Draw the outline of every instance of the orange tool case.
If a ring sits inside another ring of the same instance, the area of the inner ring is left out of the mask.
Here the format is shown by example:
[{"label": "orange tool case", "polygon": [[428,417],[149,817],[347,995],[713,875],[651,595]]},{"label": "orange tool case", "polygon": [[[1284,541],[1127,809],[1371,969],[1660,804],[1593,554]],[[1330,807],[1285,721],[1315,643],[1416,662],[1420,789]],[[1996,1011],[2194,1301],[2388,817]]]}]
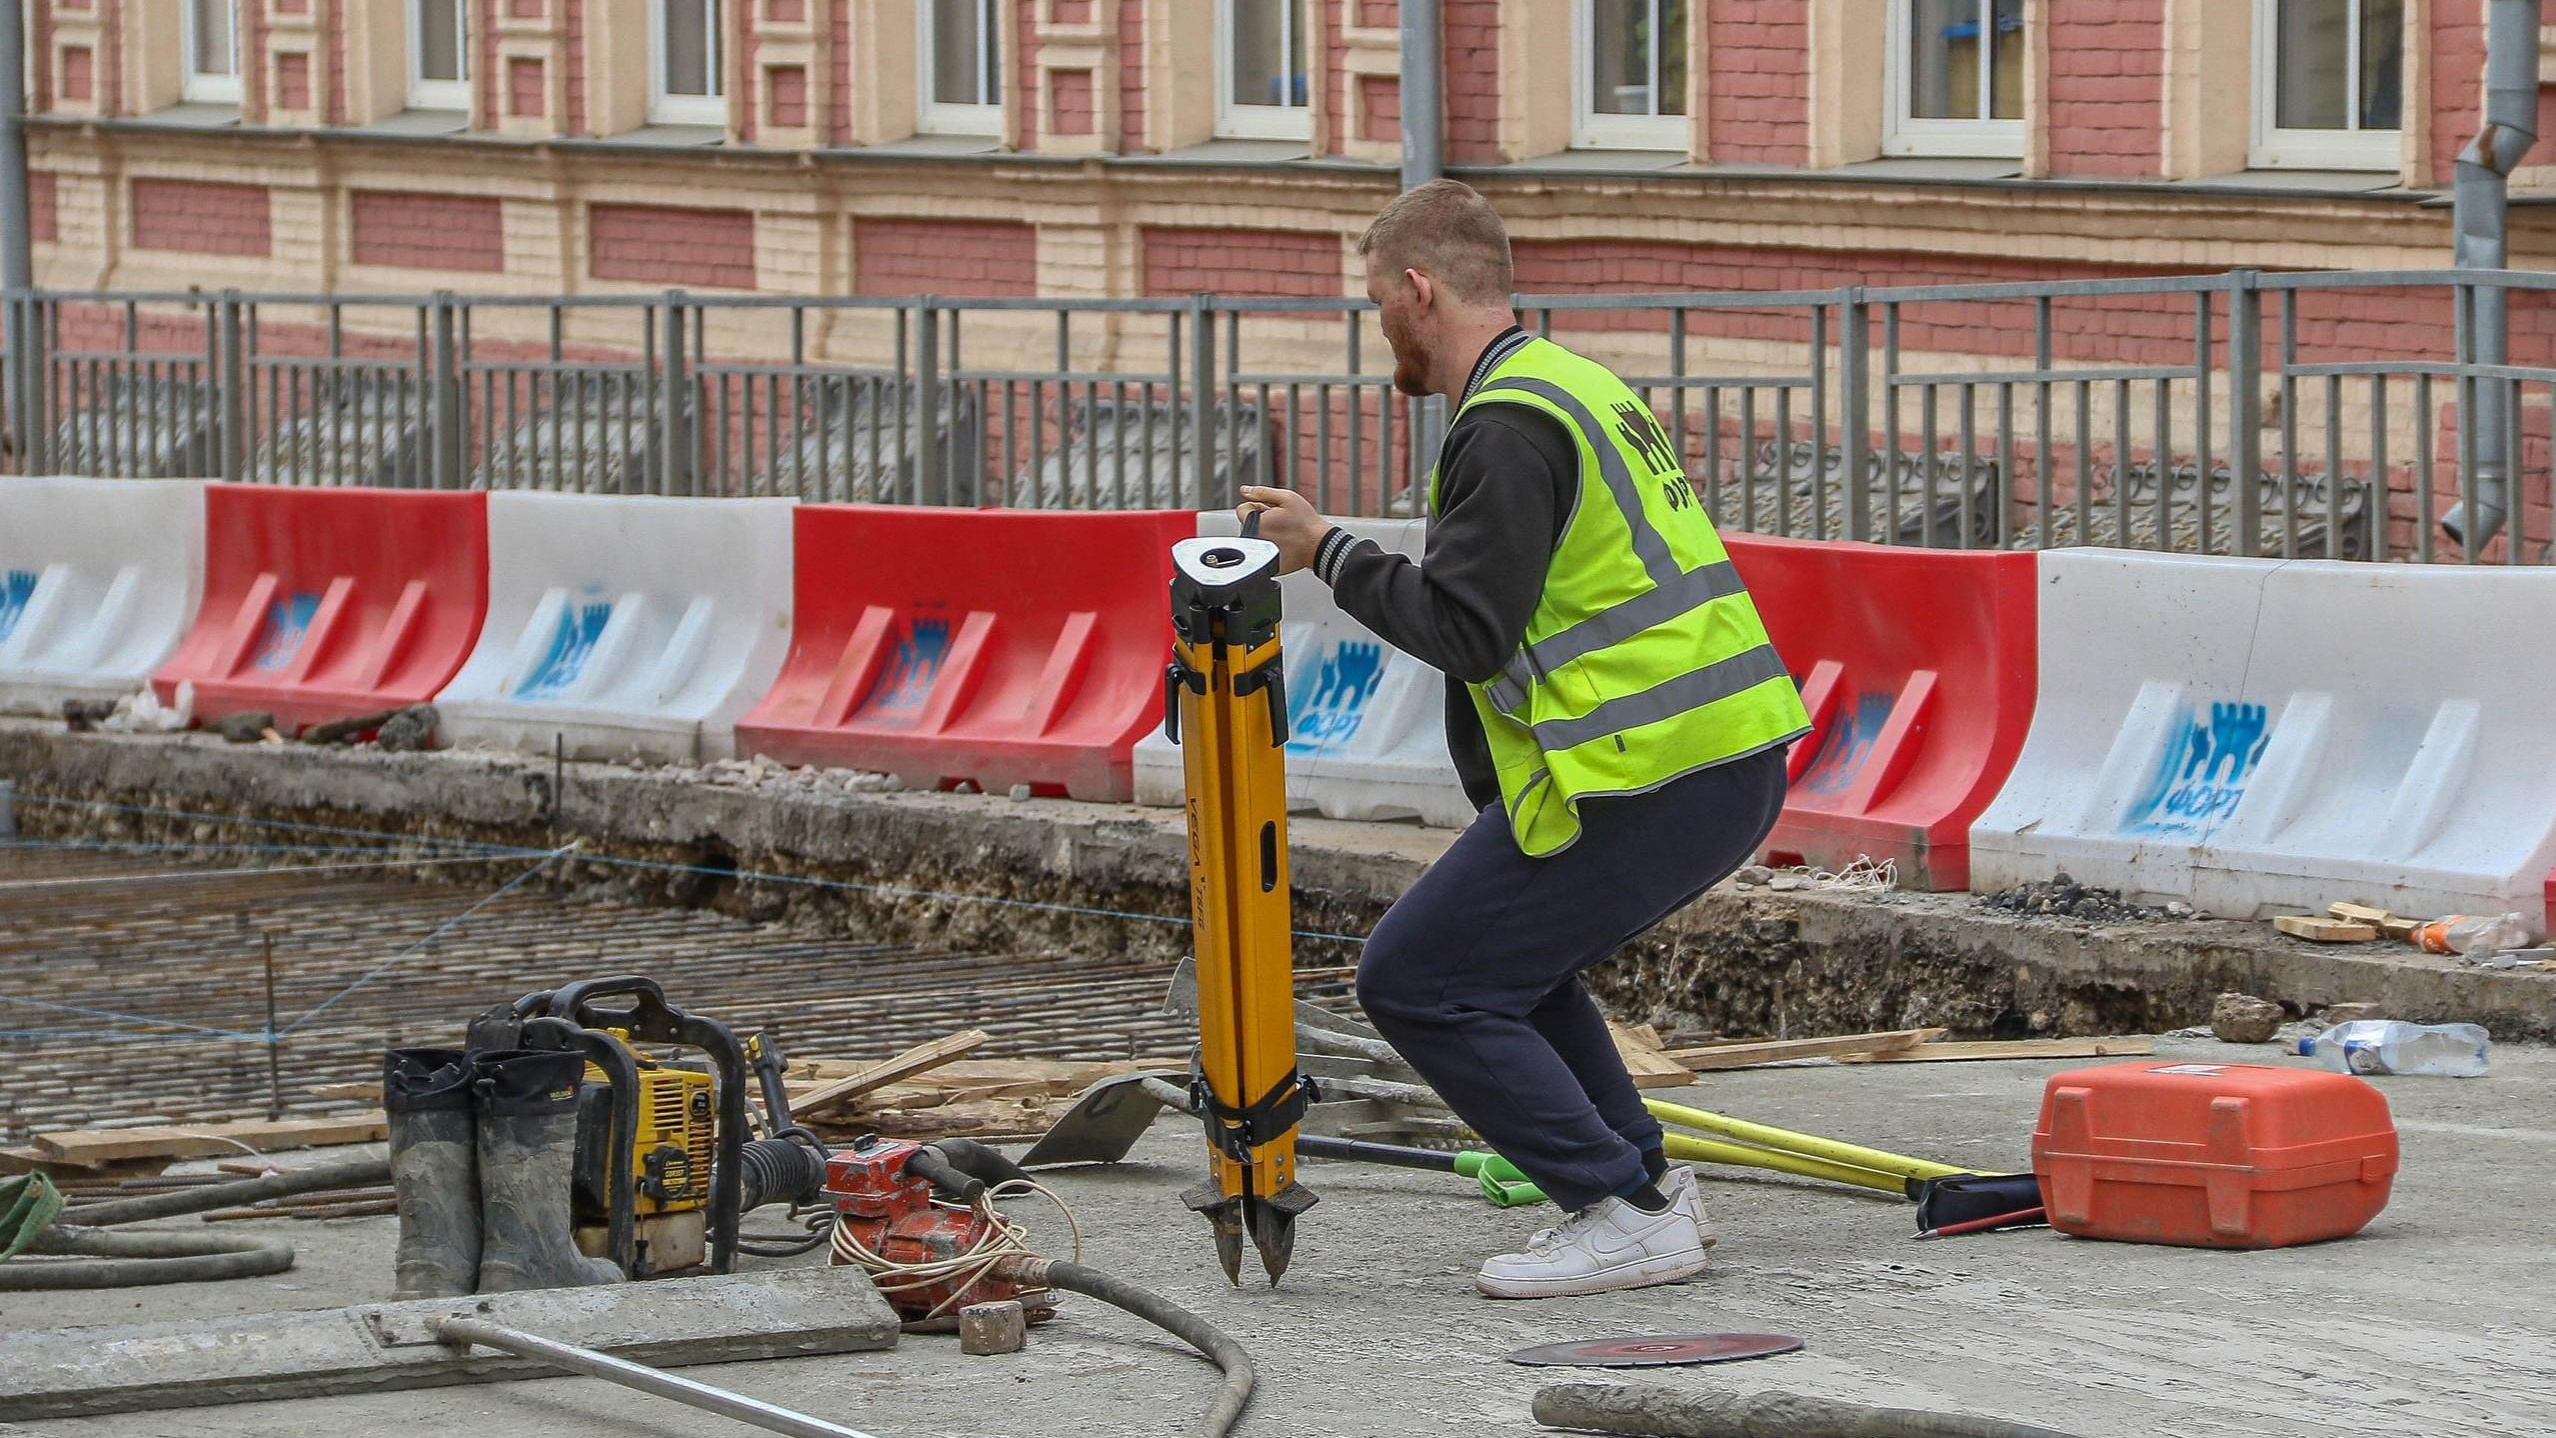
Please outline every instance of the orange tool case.
[{"label": "orange tool case", "polygon": [[2075,1236],[2185,1246],[2254,1249],[2289,1246],[2348,1236],[2361,1229],[2385,1207],[2399,1163],[2399,1142],[2385,1099],[2374,1086],[2354,1076],[2323,1071],[2239,1064],[2146,1061],[2075,1070],[2049,1079],[2033,1146],[2034,1168],[2053,1228]]}]

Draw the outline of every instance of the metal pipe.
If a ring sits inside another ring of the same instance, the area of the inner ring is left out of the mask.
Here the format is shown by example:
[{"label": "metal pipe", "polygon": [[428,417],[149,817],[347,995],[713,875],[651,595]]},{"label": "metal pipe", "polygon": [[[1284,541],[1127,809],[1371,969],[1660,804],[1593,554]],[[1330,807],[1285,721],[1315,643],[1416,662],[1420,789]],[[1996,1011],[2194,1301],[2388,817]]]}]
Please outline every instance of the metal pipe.
[{"label": "metal pipe", "polygon": [[1441,177],[1444,163],[1443,42],[1439,0],[1400,0],[1400,108],[1402,132],[1402,187],[1407,190]]},{"label": "metal pipe", "polygon": [[20,293],[32,288],[32,249],[28,173],[23,126],[27,98],[24,6],[14,2],[0,6],[0,288]]},{"label": "metal pipe", "polygon": [[[2456,162],[2454,198],[2454,264],[2461,269],[2500,270],[2508,267],[2508,178],[2534,143],[2538,92],[2540,0],[2489,0],[2483,123]],[[2481,546],[2501,530],[2509,507],[2515,457],[2509,439],[2510,381],[2497,379],[2477,382],[2473,508],[2464,500],[2442,519],[2443,531],[2455,541]],[[2498,288],[2477,293],[2467,362],[2500,366],[2507,358],[2507,296]]]},{"label": "metal pipe", "polygon": [[874,1438],[869,1434],[650,1367],[478,1319],[457,1317],[437,1321],[431,1326],[438,1339],[449,1345],[487,1347],[663,1398],[793,1438]]}]

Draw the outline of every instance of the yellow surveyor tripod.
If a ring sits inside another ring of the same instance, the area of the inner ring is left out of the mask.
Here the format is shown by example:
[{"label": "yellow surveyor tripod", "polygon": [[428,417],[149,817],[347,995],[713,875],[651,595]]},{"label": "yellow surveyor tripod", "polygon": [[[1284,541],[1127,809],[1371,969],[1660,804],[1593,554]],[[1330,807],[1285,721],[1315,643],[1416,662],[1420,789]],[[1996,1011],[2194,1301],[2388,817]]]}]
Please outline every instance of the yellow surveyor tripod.
[{"label": "yellow surveyor tripod", "polygon": [[1316,1198],[1296,1180],[1296,1133],[1312,1095],[1298,1068],[1294,1019],[1283,746],[1288,734],[1280,645],[1279,550],[1256,536],[1256,515],[1239,539],[1199,538],[1174,544],[1171,595],[1176,643],[1166,678],[1166,732],[1184,751],[1200,1037],[1193,1106],[1205,1119],[1212,1178],[1183,1195],[1189,1206],[1211,1218],[1223,1271],[1238,1284],[1244,1234],[1248,1232],[1273,1285],[1289,1264],[1295,1220]]}]

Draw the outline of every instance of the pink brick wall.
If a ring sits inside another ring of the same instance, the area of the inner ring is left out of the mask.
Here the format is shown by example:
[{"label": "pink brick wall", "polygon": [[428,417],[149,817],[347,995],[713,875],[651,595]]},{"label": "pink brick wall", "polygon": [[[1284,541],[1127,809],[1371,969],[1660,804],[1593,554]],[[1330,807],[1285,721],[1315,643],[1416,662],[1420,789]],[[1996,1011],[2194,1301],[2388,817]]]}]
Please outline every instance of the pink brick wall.
[{"label": "pink brick wall", "polygon": [[334,126],[344,125],[348,118],[346,85],[345,80],[348,37],[345,0],[337,0],[330,11],[331,21],[323,27],[322,38],[326,85],[325,107],[322,122]]},{"label": "pink brick wall", "polygon": [[498,16],[505,0],[473,0],[468,33],[475,42],[476,51],[470,68],[475,80],[472,90],[473,126],[480,129],[494,129],[502,113],[503,99],[500,85],[490,83],[490,78],[503,74],[497,52]]},{"label": "pink brick wall", "polygon": [[1090,23],[1092,16],[1092,0],[1053,0],[1054,22],[1061,25],[1082,25]]},{"label": "pink brick wall", "polygon": [[1089,135],[1096,132],[1097,118],[1093,72],[1085,70],[1051,72],[1048,76],[1051,133],[1058,135]]},{"label": "pink brick wall", "polygon": [[1400,136],[1399,83],[1392,77],[1362,76],[1360,80],[1361,104],[1358,139],[1372,141],[1395,142]]},{"label": "pink brick wall", "polygon": [[[27,43],[36,57],[54,54],[54,6],[40,1],[32,6],[27,26]],[[57,94],[54,66],[39,63],[32,66],[33,77],[27,102],[31,111],[41,113],[54,107]]]},{"label": "pink brick wall", "polygon": [[808,123],[808,70],[802,66],[775,66],[765,71],[766,94],[766,114],[771,125],[784,128],[804,128]]},{"label": "pink brick wall", "polygon": [[2063,176],[2153,177],[2163,172],[2163,120],[2162,100],[2165,47],[2164,0],[2114,0],[2102,6],[2052,6],[2047,91],[2048,142],[2052,173]]},{"label": "pink brick wall", "polygon": [[1319,3],[1312,6],[1314,30],[1309,52],[1319,72],[1313,77],[1311,102],[1322,116],[1320,129],[1329,137],[1330,152],[1337,154],[1348,135],[1347,112],[1349,103],[1343,82],[1347,49],[1341,30],[1339,4]]},{"label": "pink brick wall", "polygon": [[829,109],[831,141],[838,146],[850,146],[852,131],[852,61],[853,41],[850,17],[850,0],[829,0],[831,45],[832,93]]},{"label": "pink brick wall", "polygon": [[1144,0],[1119,0],[1118,21],[1121,132],[1118,148],[1122,153],[1139,153],[1147,149],[1145,115],[1146,93],[1146,59],[1144,49]]},{"label": "pink brick wall", "polygon": [[89,101],[95,99],[95,50],[88,46],[65,47],[61,52],[61,97],[66,100]]},{"label": "pink brick wall", "polygon": [[593,277],[667,285],[737,289],[756,288],[755,221],[752,211],[592,203],[588,208],[590,236],[589,272]]},{"label": "pink brick wall", "polygon": [[556,0],[564,9],[562,31],[565,66],[564,130],[571,135],[588,133],[588,106],[586,70],[586,38],[587,8],[584,0]]},{"label": "pink brick wall", "polygon": [[854,293],[864,296],[901,297],[934,294],[958,297],[1029,297],[1038,294],[1036,230],[1028,225],[997,222],[885,219],[859,219],[854,224]]},{"label": "pink brick wall", "polygon": [[52,172],[34,171],[29,174],[28,204],[31,236],[37,242],[52,242],[59,240],[57,192],[57,178]]},{"label": "pink brick wall", "polygon": [[1713,4],[1690,6],[1690,14],[1701,14],[1707,26],[1707,130],[1710,160],[1727,163],[1804,164],[1809,156],[1808,60],[1809,38],[1805,4],[1798,0],[1714,0]]},{"label": "pink brick wall", "polygon": [[546,68],[544,61],[536,57],[509,57],[506,64],[507,115],[514,117],[542,117],[547,115]]},{"label": "pink brick wall", "polygon": [[1018,63],[1011,71],[1019,77],[1009,102],[1019,118],[1021,150],[1035,150],[1040,129],[1037,58],[1040,50],[1037,15],[1040,7],[1034,0],[1017,5],[1017,23],[1014,41],[1017,47]]},{"label": "pink brick wall", "polygon": [[131,241],[136,248],[224,255],[263,256],[271,253],[272,237],[267,188],[262,185],[136,178],[130,188]]},{"label": "pink brick wall", "polygon": [[310,56],[300,52],[284,52],[273,56],[272,75],[272,105],[276,109],[292,112],[307,111],[312,103]]},{"label": "pink brick wall", "polygon": [[1370,28],[1384,28],[1398,25],[1398,0],[1354,0],[1358,26]]},{"label": "pink brick wall", "polygon": [[1335,232],[1147,227],[1140,230],[1144,294],[1169,298],[1202,292],[1252,296],[1329,297],[1343,294],[1341,237]]},{"label": "pink brick wall", "polygon": [[1499,139],[1499,0],[1443,0],[1441,14],[1445,68],[1444,83],[1446,102],[1445,148],[1448,161],[1461,164],[1497,163],[1501,159]]},{"label": "pink brick wall", "polygon": [[504,269],[502,202],[494,197],[359,190],[350,193],[350,254],[356,264],[445,271],[500,272]]},{"label": "pink brick wall", "polygon": [[266,122],[269,99],[267,53],[266,46],[268,29],[265,6],[253,3],[240,5],[236,12],[239,79],[242,98],[241,119],[247,124],[262,124]]}]

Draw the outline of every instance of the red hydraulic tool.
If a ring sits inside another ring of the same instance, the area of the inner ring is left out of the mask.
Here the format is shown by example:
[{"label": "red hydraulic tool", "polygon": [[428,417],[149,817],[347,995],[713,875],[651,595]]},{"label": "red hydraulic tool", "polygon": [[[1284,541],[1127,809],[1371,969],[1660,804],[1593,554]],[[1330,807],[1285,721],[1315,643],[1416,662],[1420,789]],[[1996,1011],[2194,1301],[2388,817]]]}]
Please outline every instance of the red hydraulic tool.
[{"label": "red hydraulic tool", "polygon": [[1171,593],[1176,646],[1166,677],[1166,732],[1184,751],[1200,1035],[1193,1104],[1206,1126],[1212,1177],[1183,1198],[1212,1222],[1220,1261],[1230,1280],[1239,1283],[1243,1237],[1248,1232],[1273,1285],[1289,1264],[1295,1219],[1316,1200],[1296,1179],[1296,1132],[1312,1098],[1311,1084],[1298,1070],[1294,1020],[1283,746],[1288,733],[1280,644],[1279,549],[1256,535],[1256,515],[1239,539],[1199,538],[1174,544]]}]

